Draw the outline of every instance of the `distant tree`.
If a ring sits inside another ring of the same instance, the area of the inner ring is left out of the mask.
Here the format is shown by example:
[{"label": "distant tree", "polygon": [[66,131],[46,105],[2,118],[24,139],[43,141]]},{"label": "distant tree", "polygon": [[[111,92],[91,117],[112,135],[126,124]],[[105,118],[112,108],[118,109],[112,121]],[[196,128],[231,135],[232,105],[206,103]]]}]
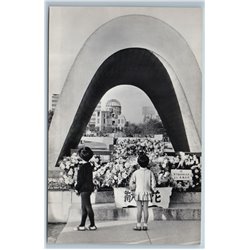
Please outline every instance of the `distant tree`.
[{"label": "distant tree", "polygon": [[148,135],[161,134],[165,134],[166,132],[165,128],[163,126],[162,122],[156,119],[151,119],[147,121],[147,122],[143,124],[144,126],[144,134]]},{"label": "distant tree", "polygon": [[93,124],[89,125],[89,123],[87,127],[91,132],[95,132],[95,125]]},{"label": "distant tree", "polygon": [[127,137],[133,137],[136,132],[137,128],[137,125],[133,123],[127,122],[126,123],[124,128],[124,132]]},{"label": "distant tree", "polygon": [[166,135],[166,131],[161,121],[160,121],[156,119],[151,119],[144,123],[135,124],[135,123],[126,122],[124,129],[125,135],[130,137],[135,136],[146,136],[158,134],[162,134]]},{"label": "distant tree", "polygon": [[114,132],[114,129],[111,127],[106,127],[101,131],[104,133],[110,133]]},{"label": "distant tree", "polygon": [[49,110],[48,113],[48,129],[50,127],[51,121],[54,114],[54,111],[53,110]]}]

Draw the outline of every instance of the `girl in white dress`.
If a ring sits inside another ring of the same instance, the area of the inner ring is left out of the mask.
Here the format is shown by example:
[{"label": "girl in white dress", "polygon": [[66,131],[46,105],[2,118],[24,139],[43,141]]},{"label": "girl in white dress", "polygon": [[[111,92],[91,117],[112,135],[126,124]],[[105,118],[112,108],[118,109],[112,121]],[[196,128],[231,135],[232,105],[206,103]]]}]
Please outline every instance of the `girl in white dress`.
[{"label": "girl in white dress", "polygon": [[[149,161],[149,159],[146,154],[142,153],[141,153],[138,158],[138,163],[141,167],[133,173],[130,180],[130,186],[131,190],[135,190],[135,198],[137,206],[137,224],[133,229],[137,231],[143,230],[147,230],[148,228],[147,221],[148,223],[148,203],[152,198],[152,192],[156,192],[156,183],[153,172],[147,168]],[[144,214],[144,221],[143,228],[141,224],[142,215],[142,210]]]}]

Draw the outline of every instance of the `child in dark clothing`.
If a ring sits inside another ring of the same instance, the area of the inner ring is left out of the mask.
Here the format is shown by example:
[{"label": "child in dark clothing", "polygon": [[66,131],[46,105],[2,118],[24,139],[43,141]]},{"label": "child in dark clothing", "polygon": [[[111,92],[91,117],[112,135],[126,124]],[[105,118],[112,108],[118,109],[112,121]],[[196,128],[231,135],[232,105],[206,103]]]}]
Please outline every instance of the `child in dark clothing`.
[{"label": "child in dark clothing", "polygon": [[[93,151],[88,147],[84,147],[79,150],[78,153],[82,160],[79,164],[79,168],[77,178],[77,182],[75,188],[77,195],[81,195],[81,203],[82,215],[81,222],[79,226],[75,228],[75,230],[80,231],[84,231],[88,229],[91,230],[95,230],[97,229],[96,225],[95,227],[94,214],[91,203],[90,198],[91,193],[94,191],[93,176],[93,166],[89,161],[93,156]],[[85,224],[87,216],[89,216],[90,224],[90,225],[87,229],[85,226]]]}]

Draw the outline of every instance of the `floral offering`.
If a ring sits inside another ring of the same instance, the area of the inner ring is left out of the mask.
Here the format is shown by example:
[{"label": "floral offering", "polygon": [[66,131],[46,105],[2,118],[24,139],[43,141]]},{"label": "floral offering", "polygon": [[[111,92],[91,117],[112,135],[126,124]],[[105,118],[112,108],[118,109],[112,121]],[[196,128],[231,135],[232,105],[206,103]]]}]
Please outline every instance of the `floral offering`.
[{"label": "floral offering", "polygon": [[76,154],[78,153],[74,153],[69,157],[64,157],[58,164],[60,169],[62,170],[60,174],[66,185],[73,188],[75,183],[77,179],[78,164],[81,163],[82,159]]},{"label": "floral offering", "polygon": [[[139,152],[144,151],[149,156],[150,162],[148,167],[151,169],[154,174],[158,187],[173,187],[174,190],[182,192],[191,191],[200,191],[201,187],[201,168],[199,156],[190,153],[186,154],[184,152],[174,153],[167,153],[168,143],[162,141],[158,141],[150,138],[144,139],[133,139],[128,139],[118,140],[118,144],[114,146],[114,150],[110,162],[106,163],[101,162],[100,156],[94,156],[90,161],[94,165],[93,180],[95,186],[97,190],[116,187],[127,187],[132,173],[138,168],[137,159]],[[61,175],[59,183],[63,183],[70,188],[74,188],[74,185],[77,179],[78,164],[81,163],[81,159],[75,152],[70,156],[64,157],[58,164],[61,170]],[[188,180],[178,180],[174,179],[171,173],[172,169],[187,170],[191,173],[192,178]]]}]

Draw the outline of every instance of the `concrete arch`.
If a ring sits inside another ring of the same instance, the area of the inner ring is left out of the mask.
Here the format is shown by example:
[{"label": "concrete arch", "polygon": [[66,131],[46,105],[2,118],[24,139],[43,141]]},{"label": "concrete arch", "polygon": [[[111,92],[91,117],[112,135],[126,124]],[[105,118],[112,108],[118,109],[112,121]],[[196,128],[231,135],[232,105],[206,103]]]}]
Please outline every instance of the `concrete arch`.
[{"label": "concrete arch", "polygon": [[[69,148],[75,145],[77,140],[80,129],[78,128],[80,119],[84,120],[82,124],[87,123],[98,101],[107,90],[116,85],[128,83],[137,86],[147,93],[159,112],[162,120],[167,119],[159,104],[153,96],[152,89],[147,84],[141,85],[142,79],[142,75],[147,72],[153,72],[154,76],[159,76],[159,82],[163,81],[169,85],[164,97],[168,96],[172,101],[167,106],[169,113],[177,111],[176,119],[173,114],[166,124],[167,128],[174,131],[176,126],[181,129],[178,132],[180,137],[174,135],[174,146],[176,150],[195,151],[200,151],[201,141],[200,142],[201,128],[201,73],[196,60],[191,50],[186,42],[179,33],[167,24],[157,19],[148,16],[136,15],[129,15],[116,18],[103,25],[93,33],[85,43],[78,54],[66,80],[51,123],[49,131],[49,165],[50,169],[54,167],[59,157],[68,152]],[[119,67],[118,63],[114,69],[114,65],[108,70],[101,70],[97,73],[101,66],[109,64],[118,57],[120,61],[120,65],[128,64],[127,59],[130,63],[132,57],[137,65],[143,64],[143,60],[137,59],[147,57],[150,62],[144,66],[140,79],[138,78],[140,74],[131,74],[132,67],[127,67],[128,76],[116,74],[121,71]],[[93,88],[94,84],[99,84],[103,79],[109,79],[110,84],[102,82],[101,88]],[[146,67],[154,65],[154,71],[151,71]],[[155,96],[160,95],[160,92],[154,92]],[[136,48],[136,52],[132,49],[127,48]],[[169,132],[173,135],[177,132]],[[157,84],[156,89],[161,85]],[[131,79],[131,75],[135,76]]]}]

